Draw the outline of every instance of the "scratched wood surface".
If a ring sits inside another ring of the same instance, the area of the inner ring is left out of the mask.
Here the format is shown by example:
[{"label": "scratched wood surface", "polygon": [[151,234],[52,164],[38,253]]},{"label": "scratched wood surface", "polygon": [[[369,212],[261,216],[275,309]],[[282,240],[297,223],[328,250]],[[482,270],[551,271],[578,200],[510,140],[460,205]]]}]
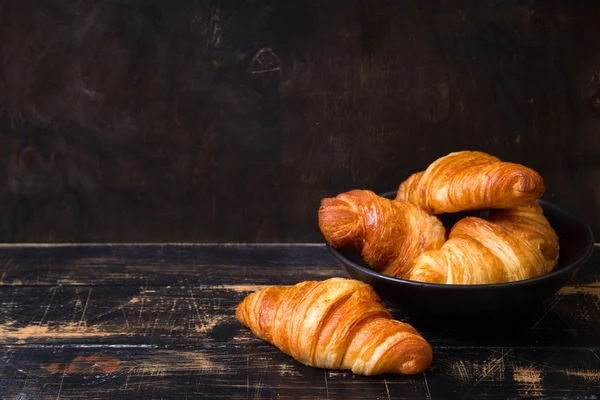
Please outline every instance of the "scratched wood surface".
[{"label": "scratched wood surface", "polygon": [[[487,399],[550,398],[596,399],[600,392],[600,247],[574,279],[546,304],[546,308],[528,325],[495,331],[415,325],[434,347],[434,360],[429,372],[411,377],[394,376],[364,377],[341,371],[327,371],[304,366],[254,336],[235,320],[234,309],[247,293],[270,284],[293,284],[302,280],[344,276],[323,245],[170,245],[24,246],[0,247],[0,397],[7,399],[124,399],[245,398],[372,399],[483,398]],[[401,309],[386,301],[396,318],[411,322]]]}]

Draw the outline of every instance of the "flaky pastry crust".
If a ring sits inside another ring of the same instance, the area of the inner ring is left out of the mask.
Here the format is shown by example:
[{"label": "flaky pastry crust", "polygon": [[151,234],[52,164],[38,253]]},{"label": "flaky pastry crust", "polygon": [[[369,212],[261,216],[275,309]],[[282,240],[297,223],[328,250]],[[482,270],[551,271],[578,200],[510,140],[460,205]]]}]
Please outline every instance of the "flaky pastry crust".
[{"label": "flaky pastry crust", "polygon": [[396,196],[397,200],[409,201],[431,214],[438,214],[472,210],[503,209],[527,205],[533,202],[542,196],[545,190],[545,185],[541,176],[534,170],[519,164],[502,161],[496,157],[480,151],[460,151],[451,153],[434,161],[423,171],[413,174],[400,184]]},{"label": "flaky pastry crust", "polygon": [[396,277],[404,277],[410,269],[412,261],[419,255],[427,250],[439,249],[445,241],[445,228],[438,218],[428,214],[410,202],[391,200],[380,196],[370,190],[351,190],[335,197],[322,199],[318,214],[319,226],[325,238],[334,248],[359,251],[362,257],[371,268],[380,273]]},{"label": "flaky pastry crust", "polygon": [[536,202],[527,206],[504,210],[492,210],[488,218],[466,217],[457,222],[451,230],[447,242],[438,250],[425,252],[414,260],[408,279],[423,282],[451,284],[491,284],[523,280],[541,276],[551,272],[557,266],[559,254],[559,241],[557,235],[544,215],[541,207]]},{"label": "flaky pastry crust", "polygon": [[250,294],[237,306],[236,315],[239,321],[253,332],[255,336],[275,346],[304,365],[326,369],[349,370],[356,374],[368,376],[389,373],[408,375],[420,373],[428,369],[432,360],[432,350],[430,345],[411,325],[395,320],[382,304],[379,297],[370,285],[356,280],[341,278],[332,278],[322,281],[304,281],[292,286],[270,286]]}]

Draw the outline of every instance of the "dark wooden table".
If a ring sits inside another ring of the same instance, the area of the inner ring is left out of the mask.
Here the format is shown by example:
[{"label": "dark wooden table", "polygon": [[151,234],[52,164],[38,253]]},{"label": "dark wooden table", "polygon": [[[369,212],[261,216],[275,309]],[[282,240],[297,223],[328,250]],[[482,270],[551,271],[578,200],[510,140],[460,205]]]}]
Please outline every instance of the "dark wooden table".
[{"label": "dark wooden table", "polygon": [[[233,310],[247,293],[271,284],[293,284],[303,280],[344,276],[323,245],[140,245],[32,246],[1,246],[0,251],[0,354],[0,393],[4,399],[159,399],[214,398],[429,399],[470,398],[499,399],[536,397],[545,398],[597,399],[600,392],[600,247],[571,283],[548,301],[546,311],[526,329],[482,335],[445,328],[420,330],[434,347],[434,360],[429,371],[422,375],[363,377],[344,372],[305,367],[259,339],[238,323]],[[401,310],[392,308],[395,318],[408,320]]]}]

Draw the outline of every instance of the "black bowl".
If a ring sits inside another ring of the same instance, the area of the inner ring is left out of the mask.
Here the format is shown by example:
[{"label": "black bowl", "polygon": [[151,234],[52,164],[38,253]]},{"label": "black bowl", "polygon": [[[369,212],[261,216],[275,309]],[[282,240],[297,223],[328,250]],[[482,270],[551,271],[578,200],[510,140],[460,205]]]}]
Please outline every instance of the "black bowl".
[{"label": "black bowl", "polygon": [[[327,246],[337,261],[350,277],[370,284],[384,300],[390,301],[409,314],[410,318],[420,322],[447,323],[452,321],[461,324],[465,321],[479,321],[484,320],[503,323],[508,320],[528,321],[530,317],[535,318],[543,308],[544,301],[554,294],[571,279],[591,255],[594,245],[594,239],[590,228],[569,211],[544,200],[538,200],[547,218],[559,237],[560,251],[558,265],[554,271],[544,276],[520,281],[499,284],[469,285],[431,284],[395,278],[378,273],[370,269],[357,252],[345,251],[338,251],[327,243]],[[477,215],[484,216],[485,213],[472,212],[439,215],[441,220],[448,230],[458,220],[466,215]],[[389,192],[381,196],[391,198],[395,197],[395,192]]]}]

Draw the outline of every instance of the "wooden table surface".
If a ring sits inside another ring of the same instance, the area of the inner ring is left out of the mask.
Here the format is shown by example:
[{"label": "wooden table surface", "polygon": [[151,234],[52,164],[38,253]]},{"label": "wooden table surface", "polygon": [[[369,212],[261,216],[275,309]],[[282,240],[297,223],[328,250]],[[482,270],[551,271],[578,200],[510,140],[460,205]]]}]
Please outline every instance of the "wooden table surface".
[{"label": "wooden table surface", "polygon": [[[235,319],[235,306],[250,292],[271,284],[293,284],[303,280],[345,276],[323,245],[72,245],[30,246],[3,246],[0,250],[0,353],[0,392],[2,399],[170,399],[217,398],[238,399],[263,398],[360,399],[499,399],[536,397],[545,398],[597,399],[600,393],[600,247],[569,285],[548,301],[546,311],[526,329],[484,334],[461,332],[452,328],[419,329],[435,350],[431,369],[421,375],[364,377],[341,371],[329,371],[303,366],[253,335]],[[411,322],[398,308],[390,308],[397,319]]]}]

